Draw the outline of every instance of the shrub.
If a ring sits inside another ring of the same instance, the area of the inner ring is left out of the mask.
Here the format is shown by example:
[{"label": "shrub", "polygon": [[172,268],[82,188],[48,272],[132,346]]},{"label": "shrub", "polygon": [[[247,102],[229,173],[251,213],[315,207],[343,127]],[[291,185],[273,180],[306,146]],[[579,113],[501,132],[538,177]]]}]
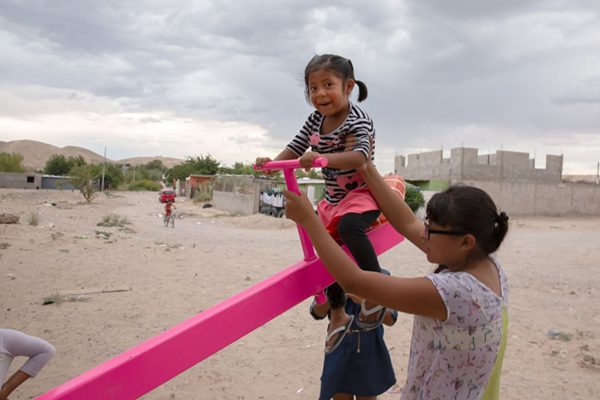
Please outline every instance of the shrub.
[{"label": "shrub", "polygon": [[97,182],[95,178],[94,166],[90,165],[75,166],[70,172],[70,181],[80,192],[84,198],[89,204],[96,197],[97,187]]},{"label": "shrub", "polygon": [[194,193],[192,199],[194,204],[211,201],[215,185],[213,182],[207,182],[202,184],[201,184],[194,188]]},{"label": "shrub", "polygon": [[419,209],[425,205],[424,197],[421,191],[417,186],[407,185],[405,197],[406,202],[415,214]]},{"label": "shrub", "polygon": [[29,218],[29,225],[36,226],[38,225],[39,221],[39,217],[37,213],[33,212],[31,212]]},{"label": "shrub", "polygon": [[127,186],[127,189],[131,191],[158,191],[161,189],[161,185],[158,183],[154,181],[143,179],[145,180],[139,180],[132,183]]},{"label": "shrub", "polygon": [[127,219],[127,217],[121,217],[115,214],[107,214],[109,215],[105,215],[99,223],[97,223],[97,226],[101,226],[110,227],[117,226],[122,227],[127,224],[129,223]]}]

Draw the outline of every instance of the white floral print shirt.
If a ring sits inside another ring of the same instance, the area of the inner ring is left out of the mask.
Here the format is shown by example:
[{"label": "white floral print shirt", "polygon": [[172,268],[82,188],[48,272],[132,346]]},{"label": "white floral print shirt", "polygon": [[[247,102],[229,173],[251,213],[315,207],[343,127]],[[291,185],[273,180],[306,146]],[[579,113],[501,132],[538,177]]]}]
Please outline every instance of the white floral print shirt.
[{"label": "white floral print shirt", "polygon": [[448,315],[447,321],[439,321],[427,317],[415,316],[406,385],[404,386],[401,399],[424,399],[431,400],[454,399],[480,399],[494,365],[501,337],[502,323],[502,306],[507,303],[508,292],[505,274],[496,259],[492,258],[500,276],[502,297],[497,296],[494,292],[469,273],[444,271],[426,276],[433,282],[447,307]]}]

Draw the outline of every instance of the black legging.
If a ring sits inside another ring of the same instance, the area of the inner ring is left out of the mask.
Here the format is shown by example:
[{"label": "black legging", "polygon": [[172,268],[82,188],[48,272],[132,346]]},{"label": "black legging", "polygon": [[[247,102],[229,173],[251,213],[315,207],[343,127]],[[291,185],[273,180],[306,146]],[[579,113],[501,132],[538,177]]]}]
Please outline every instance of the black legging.
[{"label": "black legging", "polygon": [[[347,247],[361,269],[370,271],[381,272],[376,253],[365,231],[380,215],[380,211],[374,210],[360,214],[356,213],[350,213],[345,215],[339,220],[338,227],[338,232],[341,239]],[[337,282],[328,287],[326,291],[330,308],[335,309],[344,306],[346,301],[344,292]]]}]

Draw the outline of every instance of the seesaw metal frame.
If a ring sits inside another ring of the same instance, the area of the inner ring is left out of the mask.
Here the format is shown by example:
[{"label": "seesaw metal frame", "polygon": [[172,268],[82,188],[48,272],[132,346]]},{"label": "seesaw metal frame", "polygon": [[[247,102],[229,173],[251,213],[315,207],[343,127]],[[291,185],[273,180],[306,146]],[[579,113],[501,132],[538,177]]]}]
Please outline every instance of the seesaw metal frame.
[{"label": "seesaw metal frame", "polygon": [[[315,255],[314,249],[306,232],[298,225],[299,234],[305,259],[173,327],[110,359],[39,396],[38,400],[113,400],[136,399],[154,389],[293,307],[309,297],[320,293],[334,281],[320,260]],[[403,237],[388,224],[383,224],[367,233],[378,255],[390,249],[402,241]],[[274,162],[264,165],[270,169],[282,168],[288,189],[295,192],[299,191],[294,171],[299,165],[297,160]]]}]

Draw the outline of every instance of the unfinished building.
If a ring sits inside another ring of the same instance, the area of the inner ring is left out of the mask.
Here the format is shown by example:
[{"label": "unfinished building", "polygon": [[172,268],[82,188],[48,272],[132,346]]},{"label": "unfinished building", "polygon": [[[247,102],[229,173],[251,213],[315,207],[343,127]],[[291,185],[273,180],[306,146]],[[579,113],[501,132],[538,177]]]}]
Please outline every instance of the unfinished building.
[{"label": "unfinished building", "polygon": [[442,150],[432,151],[395,157],[394,167],[395,173],[403,176],[406,180],[417,184],[425,189],[440,189],[450,184],[463,183],[479,187],[487,191],[502,209],[517,215],[543,215],[556,216],[573,214],[590,215],[600,215],[600,191],[598,185],[568,183],[562,181],[563,155],[547,155],[545,168],[535,168],[535,160],[529,157],[529,153],[499,150],[494,154],[480,155],[478,149],[461,147],[451,149],[449,158],[444,158]]}]

